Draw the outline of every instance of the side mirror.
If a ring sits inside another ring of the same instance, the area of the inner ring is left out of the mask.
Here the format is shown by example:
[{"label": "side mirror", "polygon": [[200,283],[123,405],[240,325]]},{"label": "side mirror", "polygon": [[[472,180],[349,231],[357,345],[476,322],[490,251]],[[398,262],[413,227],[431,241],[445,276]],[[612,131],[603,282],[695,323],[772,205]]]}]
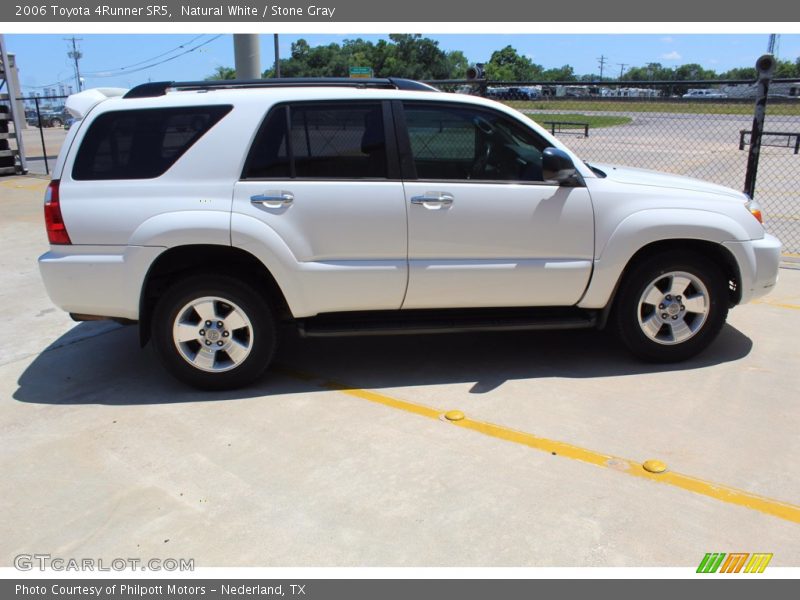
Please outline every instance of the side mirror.
[{"label": "side mirror", "polygon": [[558,181],[561,185],[576,182],[578,174],[571,158],[562,150],[552,147],[548,147],[543,150],[542,155],[542,163],[543,177],[545,181]]}]

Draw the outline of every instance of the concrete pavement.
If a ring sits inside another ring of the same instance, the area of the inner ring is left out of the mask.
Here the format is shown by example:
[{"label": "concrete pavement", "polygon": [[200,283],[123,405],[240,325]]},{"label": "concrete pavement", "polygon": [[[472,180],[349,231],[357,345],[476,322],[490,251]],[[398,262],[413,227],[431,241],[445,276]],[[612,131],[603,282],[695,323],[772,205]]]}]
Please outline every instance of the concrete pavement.
[{"label": "concrete pavement", "polygon": [[[643,365],[628,357],[608,335],[592,331],[308,340],[287,333],[274,371],[255,386],[238,392],[200,393],[183,387],[165,375],[150,349],[139,350],[135,328],[103,323],[76,324],[49,303],[36,268],[36,258],[46,247],[40,200],[46,180],[16,178],[0,180],[0,263],[5,278],[0,295],[7,319],[0,355],[0,566],[10,566],[16,553],[47,553],[67,557],[194,557],[198,566],[696,566],[706,552],[773,552],[772,566],[800,566],[800,523],[657,482],[492,437],[370,399],[370,393],[443,411],[457,408],[471,418],[638,462],[653,458],[665,461],[670,470],[764,496],[773,501],[800,505],[800,435],[799,381],[800,271],[783,268],[777,290],[760,303],[735,308],[719,340],[702,357],[676,366]],[[329,380],[339,381],[362,395],[330,389]]]}]

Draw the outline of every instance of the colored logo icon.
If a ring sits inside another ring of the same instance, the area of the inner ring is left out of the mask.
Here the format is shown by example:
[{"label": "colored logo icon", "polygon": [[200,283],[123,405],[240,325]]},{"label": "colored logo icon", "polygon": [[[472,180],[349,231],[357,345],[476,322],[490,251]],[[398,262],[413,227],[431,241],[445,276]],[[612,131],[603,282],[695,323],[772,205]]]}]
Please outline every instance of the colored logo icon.
[{"label": "colored logo icon", "polygon": [[697,573],[763,573],[773,557],[773,553],[706,553],[696,570]]}]

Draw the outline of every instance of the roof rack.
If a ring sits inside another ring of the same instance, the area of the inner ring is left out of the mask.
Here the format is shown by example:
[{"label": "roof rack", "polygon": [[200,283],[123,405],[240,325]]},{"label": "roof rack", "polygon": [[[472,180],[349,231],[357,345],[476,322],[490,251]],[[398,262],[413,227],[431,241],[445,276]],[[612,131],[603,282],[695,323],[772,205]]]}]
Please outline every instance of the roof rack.
[{"label": "roof rack", "polygon": [[125,99],[164,96],[168,89],[183,90],[203,90],[282,87],[345,87],[391,89],[418,91],[438,91],[435,87],[414,80],[390,77],[389,78],[281,78],[246,80],[218,80],[179,82],[169,81],[144,83],[131,89],[124,95]]}]

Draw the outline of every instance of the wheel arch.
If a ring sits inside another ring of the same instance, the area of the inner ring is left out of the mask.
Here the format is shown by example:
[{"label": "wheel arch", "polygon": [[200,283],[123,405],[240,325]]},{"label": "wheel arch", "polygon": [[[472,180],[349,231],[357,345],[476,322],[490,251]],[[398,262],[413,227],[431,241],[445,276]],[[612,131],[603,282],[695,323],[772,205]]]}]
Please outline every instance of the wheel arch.
[{"label": "wheel arch", "polygon": [[200,274],[217,273],[238,278],[245,281],[269,301],[279,319],[290,319],[292,315],[284,294],[270,270],[258,258],[246,251],[235,247],[210,244],[193,244],[172,247],[161,253],[149,268],[141,291],[139,305],[139,329],[140,345],[145,346],[150,338],[153,309],[164,291],[178,279]]},{"label": "wheel arch", "polygon": [[692,253],[709,259],[720,268],[728,284],[728,307],[731,308],[740,303],[742,296],[740,268],[733,254],[720,243],[697,239],[684,239],[676,238],[653,241],[639,248],[628,260],[616,279],[611,293],[606,303],[602,308],[600,317],[598,321],[598,327],[603,328],[606,324],[612,311],[619,287],[626,277],[636,265],[657,255],[672,252]]}]

